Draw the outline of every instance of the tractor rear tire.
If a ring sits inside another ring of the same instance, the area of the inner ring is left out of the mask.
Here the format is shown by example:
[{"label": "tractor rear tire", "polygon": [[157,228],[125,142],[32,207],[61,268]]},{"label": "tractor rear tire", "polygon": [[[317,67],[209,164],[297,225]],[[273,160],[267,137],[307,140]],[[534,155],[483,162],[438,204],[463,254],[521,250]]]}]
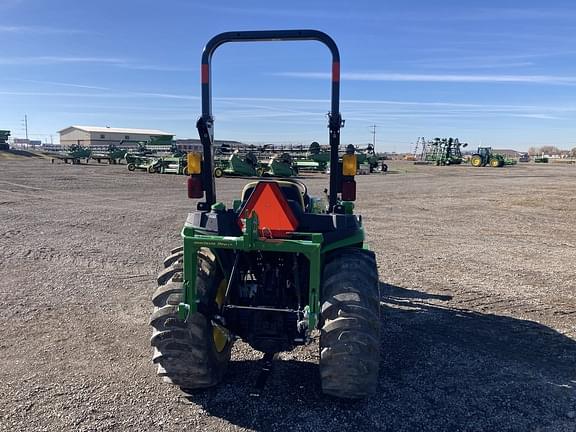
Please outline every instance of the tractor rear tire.
[{"label": "tractor rear tire", "polygon": [[329,255],[323,273],[321,311],[320,348],[320,370],[322,391],[326,394],[344,399],[357,399],[366,397],[375,392],[377,386],[380,352],[380,299],[377,267],[374,252],[357,248],[345,248]]},{"label": "tractor rear tire", "polygon": [[[199,312],[190,315],[186,321],[181,321],[178,316],[178,304],[183,301],[184,289],[182,275],[182,251],[179,247],[165,261],[171,264],[158,275],[158,287],[151,299],[155,307],[149,321],[153,329],[151,344],[154,348],[153,362],[158,365],[158,374],[167,382],[177,385],[184,391],[208,388],[218,384],[224,375],[231,356],[232,340],[222,339],[222,333],[217,340],[214,326],[206,316]],[[196,282],[198,297],[201,303],[213,302],[224,279],[217,265],[215,255],[208,249],[201,249],[198,253],[198,274]]]},{"label": "tractor rear tire", "polygon": [[470,160],[471,165],[474,167],[481,167],[482,165],[482,157],[479,155],[473,155]]}]

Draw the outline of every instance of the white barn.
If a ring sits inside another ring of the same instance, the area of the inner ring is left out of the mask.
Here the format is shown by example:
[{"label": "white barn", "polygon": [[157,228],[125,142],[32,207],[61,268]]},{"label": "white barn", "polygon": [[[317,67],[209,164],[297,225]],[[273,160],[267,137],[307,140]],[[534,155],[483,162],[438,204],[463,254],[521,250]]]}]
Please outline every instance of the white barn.
[{"label": "white barn", "polygon": [[94,147],[107,146],[111,144],[119,145],[122,141],[136,144],[135,143],[139,141],[148,141],[152,139],[162,138],[167,140],[171,140],[175,134],[154,129],[115,128],[108,127],[88,126],[81,126],[75,125],[66,128],[59,131],[60,139],[60,145],[66,147],[75,144]]}]

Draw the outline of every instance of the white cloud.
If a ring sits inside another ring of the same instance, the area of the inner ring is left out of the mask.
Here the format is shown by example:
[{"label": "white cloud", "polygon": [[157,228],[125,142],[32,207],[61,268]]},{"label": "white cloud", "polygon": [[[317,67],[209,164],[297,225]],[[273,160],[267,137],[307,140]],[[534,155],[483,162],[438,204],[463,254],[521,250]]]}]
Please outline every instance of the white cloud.
[{"label": "white cloud", "polygon": [[0,64],[5,65],[39,65],[62,64],[76,64],[89,63],[112,64],[122,64],[127,62],[127,60],[122,58],[110,57],[75,56],[38,56],[36,57],[0,57]]},{"label": "white cloud", "polygon": [[143,64],[139,64],[133,59],[118,57],[79,56],[36,56],[34,57],[0,57],[0,65],[12,65],[16,66],[33,65],[47,65],[70,64],[100,64],[134,70],[145,70],[165,72],[193,72],[198,71],[198,68],[165,65]]},{"label": "white cloud", "polygon": [[0,33],[23,34],[39,34],[43,35],[56,34],[83,34],[90,33],[89,31],[77,29],[67,28],[61,28],[41,26],[0,25]]},{"label": "white cloud", "polygon": [[47,81],[34,80],[28,79],[13,79],[13,81],[32,83],[45,85],[60,86],[76,88],[88,89],[101,90],[110,90],[109,88],[97,86],[81,84],[61,82]]},{"label": "white cloud", "polygon": [[[576,76],[527,75],[476,75],[454,74],[423,74],[401,73],[341,73],[341,80],[358,81],[381,81],[404,82],[449,82],[472,83],[517,83],[540,84],[571,85],[576,84]],[[322,72],[281,72],[273,75],[287,77],[313,79],[330,79],[330,74]]]},{"label": "white cloud", "polygon": [[124,68],[134,70],[145,70],[165,72],[197,72],[199,68],[195,67],[171,66],[162,65],[144,64],[135,64],[125,63],[127,64],[122,64],[116,65]]}]

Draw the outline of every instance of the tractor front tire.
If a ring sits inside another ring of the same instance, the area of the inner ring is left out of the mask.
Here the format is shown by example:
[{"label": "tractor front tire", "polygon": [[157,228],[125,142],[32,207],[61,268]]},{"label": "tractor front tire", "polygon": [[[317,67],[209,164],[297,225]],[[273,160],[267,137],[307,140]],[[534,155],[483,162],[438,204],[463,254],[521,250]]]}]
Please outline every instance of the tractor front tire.
[{"label": "tractor front tire", "polygon": [[223,176],[223,170],[220,168],[215,168],[214,171],[214,176],[215,178],[219,178]]},{"label": "tractor front tire", "polygon": [[320,370],[322,391],[326,394],[344,399],[357,399],[366,397],[375,392],[377,386],[380,352],[380,300],[378,275],[374,252],[357,248],[344,248],[329,256],[323,272],[321,312],[320,347]]},{"label": "tractor front tire", "polygon": [[[232,341],[228,340],[211,322],[206,316],[199,312],[190,315],[186,321],[181,321],[178,316],[178,304],[183,301],[184,288],[182,274],[182,261],[183,251],[178,247],[164,262],[167,267],[158,275],[158,287],[152,298],[154,310],[150,318],[150,325],[154,328],[150,343],[154,347],[153,362],[158,365],[157,373],[167,382],[177,385],[184,391],[208,388],[214,386],[220,382],[224,375],[231,356]],[[214,254],[209,249],[201,249],[198,253],[198,271],[196,286],[199,300],[203,303],[214,301],[224,280],[216,262]]]},{"label": "tractor front tire", "polygon": [[503,162],[497,158],[492,158],[489,163],[491,167],[496,168],[503,166]]},{"label": "tractor front tire", "polygon": [[136,167],[135,168],[135,164],[131,163],[130,162],[127,166],[127,169],[130,171],[134,171]]}]

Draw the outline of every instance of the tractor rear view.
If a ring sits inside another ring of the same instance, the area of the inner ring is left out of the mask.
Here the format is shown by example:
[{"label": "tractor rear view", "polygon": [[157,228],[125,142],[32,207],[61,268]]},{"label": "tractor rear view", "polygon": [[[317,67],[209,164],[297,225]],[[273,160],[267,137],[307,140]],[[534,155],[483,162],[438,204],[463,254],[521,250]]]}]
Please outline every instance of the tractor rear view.
[{"label": "tractor rear view", "polygon": [[[334,41],[324,33],[312,30],[282,30],[276,31],[232,32],[219,34],[208,42],[202,56],[202,115],[197,123],[204,154],[189,153],[187,162],[189,198],[198,199],[197,210],[189,213],[182,231],[182,244],[171,251],[158,278],[158,287],[152,298],[154,310],[151,316],[153,357],[161,377],[187,391],[215,386],[224,379],[233,344],[240,339],[264,354],[265,364],[271,364],[276,354],[311,342],[311,332],[319,329],[319,372],[323,393],[343,398],[363,398],[376,390],[379,363],[380,305],[378,273],[375,255],[365,247],[362,219],[353,213],[356,190],[355,179],[357,161],[353,149],[339,159],[340,129],[344,125],[339,111],[340,67],[339,51]],[[292,179],[263,179],[247,183],[229,208],[216,199],[213,158],[214,128],[211,100],[211,61],[214,51],[225,42],[316,40],[328,47],[332,56],[331,110],[329,114],[330,169],[328,204],[323,207],[320,200],[309,195],[306,184]]]}]

